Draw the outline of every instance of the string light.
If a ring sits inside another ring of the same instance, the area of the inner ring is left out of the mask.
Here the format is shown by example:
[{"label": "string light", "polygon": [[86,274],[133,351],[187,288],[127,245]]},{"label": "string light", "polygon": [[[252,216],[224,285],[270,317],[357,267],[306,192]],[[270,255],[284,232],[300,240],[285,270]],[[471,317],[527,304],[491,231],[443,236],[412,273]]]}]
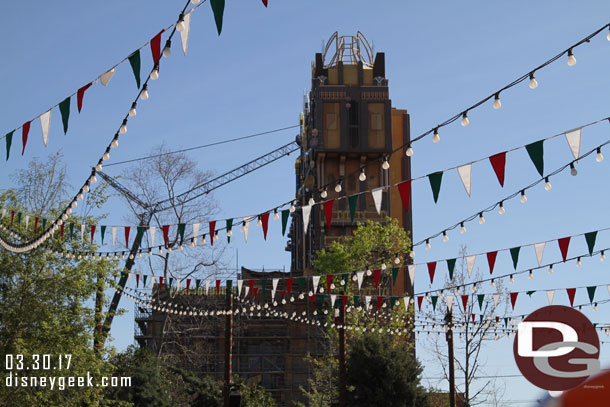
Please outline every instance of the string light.
[{"label": "string light", "polygon": [[274,214],[273,219],[275,220],[279,220],[279,215],[277,207],[275,210],[274,208]]},{"label": "string light", "polygon": [[257,226],[262,226],[262,222],[260,214],[257,219]]},{"label": "string light", "polygon": [[361,181],[365,181],[366,180],[366,176],[364,168],[361,168],[361,172],[359,176],[359,180]]},{"label": "string light", "polygon": [[568,52],[568,58],[567,62],[568,66],[574,66],[576,63],[577,62],[575,57],[574,57],[572,49],[569,49]]},{"label": "string light", "polygon": [[527,198],[525,194],[525,190],[522,190],[521,192],[521,196],[520,200],[522,204],[523,203],[527,202]]},{"label": "string light", "polygon": [[579,267],[581,267],[582,264],[580,256],[579,258],[578,256],[576,266]]},{"label": "string light", "polygon": [[538,87],[538,83],[536,79],[535,78],[533,71],[529,76],[530,80],[529,85],[530,89],[535,89]]},{"label": "string light", "polygon": [[144,84],[142,88],[141,94],[141,98],[144,100],[147,100],[149,97],[148,89],[147,84]]},{"label": "string light", "polygon": [[549,267],[548,274],[552,274],[553,272],[553,267],[552,263]]},{"label": "string light", "polygon": [[514,283],[514,278],[512,274],[511,273],[509,281],[510,283]]},{"label": "string light", "polygon": [[545,189],[546,191],[550,191],[552,188],[552,186],[550,182],[549,177],[545,177]]},{"label": "string light", "polygon": [[127,119],[124,119],[121,126],[119,131],[120,131],[121,134],[125,134],[127,131]]},{"label": "string light", "polygon": [[434,129],[434,135],[432,139],[432,140],[434,143],[438,143],[440,140],[439,132],[438,127]]},{"label": "string light", "polygon": [[185,28],[184,15],[182,14],[180,14],[178,22],[176,25],[176,27],[177,31],[182,32]]},{"label": "string light", "polygon": [[485,219],[483,215],[483,212],[480,212],[479,217],[479,222],[480,224],[484,224],[485,223]]},{"label": "string light", "polygon": [[426,241],[426,244],[425,248],[426,250],[430,250],[431,248],[431,246],[428,238]]},{"label": "string light", "polygon": [[290,205],[289,211],[290,213],[294,213],[296,209],[294,203],[295,202],[291,202],[291,207]]},{"label": "string light", "polygon": [[136,116],[136,102],[133,102],[133,103],[129,111],[129,116],[132,117]]},{"label": "string light", "polygon": [[323,199],[327,198],[328,192],[327,194],[327,190],[325,187],[321,192],[321,198],[323,198]]},{"label": "string light", "polygon": [[578,173],[578,172],[575,167],[574,163],[572,163],[574,162],[570,163],[571,174],[572,176],[576,176]]},{"label": "string light", "polygon": [[443,231],[443,240],[444,242],[448,242],[449,239],[447,234],[446,231]]},{"label": "string light", "polygon": [[467,113],[468,112],[464,112],[462,116],[461,124],[464,128],[465,127],[469,125],[469,119]]},{"label": "string light", "polygon": [[464,222],[461,222],[460,227],[461,225],[460,233],[462,234],[466,233],[466,228]]},{"label": "string light", "polygon": [[602,162],[604,159],[604,157],[601,151],[601,147],[598,147],[596,151],[597,151],[596,160],[598,162]]},{"label": "string light", "polygon": [[153,80],[157,80],[159,77],[159,69],[157,64],[154,68],[150,75],[150,79]]},{"label": "string light", "polygon": [[387,156],[383,158],[385,159],[384,160],[382,164],[382,169],[384,170],[388,170],[390,168],[390,164],[389,164]]},{"label": "string light", "polygon": [[171,40],[167,39],[166,44],[163,50],[163,55],[165,58],[169,58],[171,55]]},{"label": "string light", "polygon": [[498,213],[502,215],[503,214],[505,213],[505,209],[503,205],[503,201],[501,201],[500,204]]},{"label": "string light", "polygon": [[335,187],[335,192],[340,193],[342,190],[341,182],[339,181],[338,181]]},{"label": "string light", "polygon": [[499,110],[501,108],[502,104],[500,100],[500,93],[496,93],[494,99],[493,107],[495,110]]},{"label": "string light", "polygon": [[533,278],[533,272],[531,269],[529,272],[528,278],[531,279]]},{"label": "string light", "polygon": [[604,261],[606,260],[605,251],[602,250],[601,252],[600,261]]},{"label": "string light", "polygon": [[405,152],[406,156],[410,157],[413,156],[414,152],[414,151],[410,143],[408,145],[407,143],[407,148]]},{"label": "string light", "polygon": [[313,197],[310,197],[308,201],[309,206],[310,205],[314,205],[315,203],[315,201]]},{"label": "string light", "polygon": [[495,283],[493,278],[491,281],[490,287],[491,285],[491,288],[495,288]]}]

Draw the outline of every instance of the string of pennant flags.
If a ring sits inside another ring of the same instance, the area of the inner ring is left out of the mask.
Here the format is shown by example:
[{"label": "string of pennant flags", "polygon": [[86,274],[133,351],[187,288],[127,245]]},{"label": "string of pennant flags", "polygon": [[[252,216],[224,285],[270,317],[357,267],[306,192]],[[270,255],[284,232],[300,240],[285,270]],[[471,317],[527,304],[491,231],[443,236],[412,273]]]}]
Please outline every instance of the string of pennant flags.
[{"label": "string of pennant flags", "polygon": [[[380,214],[382,195],[384,190],[394,186],[398,188],[404,207],[408,212],[410,205],[411,181],[428,178],[432,189],[434,199],[437,203],[443,173],[456,169],[467,193],[470,197],[472,185],[472,164],[489,160],[501,186],[504,186],[506,159],[507,153],[522,149],[526,150],[539,173],[543,177],[544,159],[543,142],[564,135],[575,161],[581,158],[580,152],[582,129],[610,119],[604,118],[568,131],[556,134],[546,138],[462,165],[453,167],[424,176],[402,181],[395,184],[315,203],[312,197],[307,205],[300,207],[304,214],[303,220],[306,231],[312,206],[318,204],[322,205],[327,225],[332,222],[333,205],[335,200],[347,199],[349,203],[350,217],[353,223],[359,196],[371,192],[376,209]],[[81,240],[85,238],[85,232],[89,235],[92,243],[97,230],[103,246],[107,230],[112,231],[112,246],[116,247],[118,229],[123,229],[125,240],[125,248],[129,248],[131,230],[136,230],[136,239],[140,239],[147,230],[151,244],[149,249],[163,247],[155,246],[156,230],[162,233],[165,248],[171,247],[170,238],[170,228],[180,236],[179,246],[183,245],[185,238],[186,224],[180,222],[178,225],[146,226],[80,225]],[[285,234],[290,213],[296,211],[295,201],[290,201],[268,212],[244,217],[242,223],[242,231],[247,242],[250,222],[257,218],[257,224],[262,227],[264,239],[266,240],[271,211],[275,220],[280,218],[279,209],[289,203],[291,208],[281,210],[282,226],[282,235]],[[33,229],[36,234],[40,222],[45,230],[47,220],[36,216],[26,215],[19,211],[10,210],[11,219],[10,224],[20,225],[23,217],[26,229],[33,218]],[[209,222],[208,234],[211,246],[218,237],[218,232],[224,229],[230,242],[234,218],[224,219],[225,228],[215,226],[223,220]],[[190,242],[191,247],[196,246],[200,238],[204,245],[206,234],[199,234],[201,222],[190,223],[192,234]],[[599,145],[595,150],[598,163],[604,159]],[[69,222],[69,237],[73,238],[76,225]],[[63,241],[65,224],[59,229]],[[550,180],[548,175],[545,179],[547,190],[550,185]],[[9,209],[3,208],[2,219],[7,215]],[[427,249],[430,239],[426,239]],[[522,198],[526,195],[522,189]],[[443,231],[444,239],[448,235]],[[500,203],[502,210],[504,203]]]}]

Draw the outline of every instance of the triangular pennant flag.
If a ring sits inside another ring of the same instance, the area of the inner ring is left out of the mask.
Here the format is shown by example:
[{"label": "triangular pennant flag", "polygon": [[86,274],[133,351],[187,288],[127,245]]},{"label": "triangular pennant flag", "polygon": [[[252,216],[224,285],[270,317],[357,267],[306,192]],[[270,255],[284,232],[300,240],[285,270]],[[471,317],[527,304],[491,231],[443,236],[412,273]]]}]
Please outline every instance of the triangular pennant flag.
[{"label": "triangular pennant flag", "polygon": [[308,230],[308,228],[310,217],[311,210],[312,206],[310,205],[304,205],[306,206],[302,206],[302,210],[303,226],[304,234],[306,234]]},{"label": "triangular pennant flag", "polygon": [[138,89],[140,88],[140,69],[141,67],[140,52],[141,51],[137,50],[128,57],[131,66],[136,82]]},{"label": "triangular pennant flag", "polygon": [[466,312],[468,299],[469,299],[469,295],[461,295],[462,305],[463,303],[463,308],[464,312]]},{"label": "triangular pennant flag", "polygon": [[550,290],[546,291],[546,292],[549,305],[552,305],[555,292],[555,290]]},{"label": "triangular pennant flag", "polygon": [[410,300],[410,296],[405,296],[404,298],[403,296],[404,308],[405,306],[405,311],[408,311],[409,304]]},{"label": "triangular pennant flag", "polygon": [[164,277],[160,276],[158,279],[159,281],[159,290],[162,290],[163,286],[163,283]]},{"label": "triangular pennant flag", "polygon": [[151,51],[153,60],[153,64],[157,64],[160,58],[161,54],[161,39],[162,33],[166,30],[162,29],[156,36],[151,39],[150,44]]},{"label": "triangular pennant flag", "polygon": [[399,270],[399,267],[393,267],[392,270],[392,277],[393,285],[395,285]]},{"label": "triangular pennant flag", "polygon": [[588,286],[587,289],[588,295],[591,303],[593,303],[595,292],[597,287],[595,286]]},{"label": "triangular pennant flag", "polygon": [[22,144],[23,146],[22,155],[24,155],[25,148],[28,140],[28,136],[30,128],[31,122],[29,121],[22,125]]},{"label": "triangular pennant flag", "polygon": [[437,263],[435,262],[428,262],[427,264],[430,280],[431,285],[433,282],[434,277]]},{"label": "triangular pennant flag", "polygon": [[455,257],[454,259],[448,259],[446,260],[448,269],[449,275],[450,280],[453,280],[453,277],[456,261]]},{"label": "triangular pennant flag", "polygon": [[149,233],[151,241],[151,246],[155,246],[155,240],[156,230],[156,226],[150,226],[149,229]]},{"label": "triangular pennant flag", "polygon": [[182,245],[184,240],[185,229],[186,225],[185,223],[179,223],[178,226],[178,230],[180,238],[180,243],[178,244]]},{"label": "triangular pennant flag", "polygon": [[106,86],[112,78],[116,70],[116,68],[112,68],[112,69],[106,72],[100,76],[100,81],[103,86]]},{"label": "triangular pennant flag", "polygon": [[315,294],[316,293],[320,278],[320,276],[312,276],[313,293]]},{"label": "triangular pennant flag", "polygon": [[544,161],[543,156],[544,158],[543,144],[544,140],[540,140],[533,143],[526,145],[525,147],[528,153],[528,154],[536,168],[541,177],[544,175]]},{"label": "triangular pennant flag", "polygon": [[476,259],[476,255],[472,255],[466,257],[468,273],[469,277],[471,276],[474,266]]},{"label": "triangular pennant flag", "polygon": [[433,296],[435,295],[431,296],[431,301],[433,306],[433,310],[437,309],[436,308],[436,305],[438,300],[438,296]]},{"label": "triangular pennant flag", "polygon": [[96,225],[90,225],[90,230],[91,242],[95,241],[94,240],[94,237],[96,229]]},{"label": "triangular pennant flag", "polygon": [[299,293],[302,293],[304,288],[305,282],[305,277],[299,277],[298,280],[298,289]]},{"label": "triangular pennant flag", "polygon": [[[72,221],[69,226],[70,232],[70,237],[71,241],[73,239],[74,229],[74,224]],[[42,229],[44,230],[45,228],[44,223]]]},{"label": "triangular pennant flag", "polygon": [[581,134],[582,130],[581,128],[565,133],[566,140],[573,155],[575,160],[579,159],[580,155],[581,139]]},{"label": "triangular pennant flag", "polygon": [[499,182],[502,188],[504,186],[505,172],[506,156],[506,152],[503,152],[489,157],[490,162]]},{"label": "triangular pennant flag", "polygon": [[432,173],[428,175],[428,177],[432,191],[435,204],[436,203],[437,203],[441,185],[443,172],[439,170],[439,172]]},{"label": "triangular pennant flag", "polygon": [[510,248],[510,252],[513,263],[514,269],[516,270],[518,262],[520,250],[520,247]]},{"label": "triangular pennant flag", "polygon": [[85,85],[78,90],[77,93],[77,104],[78,112],[80,113],[82,109],[83,100],[85,92],[92,84],[93,83],[88,83],[90,84]]},{"label": "triangular pennant flag", "polygon": [[558,242],[559,246],[562,256],[564,262],[566,261],[567,257],[570,240],[570,237],[564,237],[566,238],[562,238],[558,239]]},{"label": "triangular pennant flag", "polygon": [[364,275],[364,271],[357,271],[356,274],[357,278],[358,290],[360,290],[362,285]]},{"label": "triangular pennant flag", "polygon": [[[221,280],[216,280],[216,295],[219,295],[220,293],[220,288]],[[255,290],[255,298],[256,296],[256,288]]]},{"label": "triangular pennant flag", "polygon": [[263,3],[266,8],[268,5],[268,0],[262,0]]},{"label": "triangular pennant flag", "polygon": [[84,239],[85,225],[83,224],[79,225],[81,226],[81,241],[84,241]]},{"label": "triangular pennant flag", "polygon": [[454,301],[454,296],[450,295],[446,295],[445,298],[445,299],[447,303],[448,311],[451,312],[452,312],[453,303]]},{"label": "triangular pennant flag", "polygon": [[414,280],[416,269],[416,265],[408,265],[408,270],[411,283],[412,286],[414,286]]},{"label": "triangular pennant flag", "polygon": [[189,278],[187,278],[186,283],[186,293],[188,294],[190,289],[191,279]]},{"label": "triangular pennant flag", "polygon": [[331,300],[330,304],[332,308],[334,308],[336,304],[336,299],[337,295],[335,294],[331,294],[330,297],[330,302]]},{"label": "triangular pennant flag", "polygon": [[237,281],[238,294],[238,298],[241,294],[241,293],[243,285],[243,280],[239,279]]},{"label": "triangular pennant flag", "polygon": [[265,213],[260,215],[261,217],[262,227],[264,235],[264,240],[266,240],[267,232],[268,228],[268,224],[270,213],[268,212]]},{"label": "triangular pennant flag", "polygon": [[485,295],[483,294],[478,294],[477,297],[478,302],[480,310],[483,311],[483,307],[484,299]]},{"label": "triangular pennant flag", "polygon": [[[116,240],[117,228],[118,227],[114,226],[112,228],[112,246],[115,247],[116,245]],[[73,224],[71,224],[71,234],[72,236],[72,232]]]},{"label": "triangular pennant flag", "polygon": [[186,57],[187,54],[188,40],[190,32],[190,25],[191,11],[183,16],[183,20],[184,28],[180,32],[181,42],[183,53]]},{"label": "triangular pennant flag", "polygon": [[492,251],[494,252],[489,252],[487,253],[487,257],[490,273],[491,275],[493,272],[496,260],[497,255],[497,251]]},{"label": "triangular pennant flag", "polygon": [[193,241],[194,245],[196,246],[198,242],[198,238],[200,226],[200,223],[195,223],[192,225]]},{"label": "triangular pennant flag", "polygon": [[227,240],[229,244],[232,233],[233,220],[231,217],[230,219],[226,219],[226,226]]},{"label": "triangular pennant flag", "polygon": [[219,35],[221,34],[223,22],[223,17],[225,4],[225,0],[211,0],[211,5],[217,30]]},{"label": "triangular pennant flag", "polygon": [[350,214],[350,220],[353,225],[359,195],[357,194],[348,197],[348,203]]},{"label": "triangular pennant flag", "polygon": [[64,134],[66,134],[68,129],[69,118],[70,112],[70,97],[67,97],[66,99],[59,103],[59,109],[61,114],[64,132]]},{"label": "triangular pennant flag", "polygon": [[215,234],[214,232],[215,232],[216,221],[210,221],[209,224],[209,230],[210,244],[213,246]]},{"label": "triangular pennant flag", "polygon": [[347,304],[348,300],[348,296],[346,295],[342,295],[342,307],[345,308]]},{"label": "triangular pennant flag", "polygon": [[370,302],[371,298],[371,296],[365,296],[365,308],[368,309],[369,307]]},{"label": "triangular pennant flag", "polygon": [[323,204],[323,211],[325,216],[327,229],[330,228],[331,224],[333,209],[334,199],[330,199],[332,200],[325,201]]},{"label": "triangular pennant flag", "polygon": [[286,289],[289,296],[291,293],[293,283],[294,279],[292,278],[287,278],[286,281]]},{"label": "triangular pennant flag", "polygon": [[383,191],[383,187],[379,188],[377,188],[372,190],[371,192],[376,210],[379,215],[381,213],[382,195]]},{"label": "triangular pennant flag", "polygon": [[381,274],[381,270],[379,269],[375,269],[374,271],[373,269],[373,274],[375,283],[375,287],[378,288],[379,286]]},{"label": "triangular pennant flag", "polygon": [[470,195],[471,197],[471,183],[472,167],[472,163],[458,167],[457,170],[458,172],[465,189],[469,197]]},{"label": "triangular pennant flag", "polygon": [[310,308],[312,309],[314,308],[315,298],[315,294],[313,294],[309,297],[310,299]]},{"label": "triangular pennant flag", "polygon": [[[34,224],[34,231],[35,235],[37,233],[37,229],[39,221],[39,217],[35,217]],[[4,213],[3,214],[2,218],[3,216],[4,218]],[[4,210],[2,211],[4,212]],[[62,224],[63,226],[63,223]]]},{"label": "triangular pennant flag", "polygon": [[162,230],[164,242],[165,249],[166,248],[168,247],[169,239],[169,231],[170,225],[164,225],[162,226]]},{"label": "triangular pennant flag", "polygon": [[140,274],[138,272],[136,275],[136,288],[140,288],[139,287]]},{"label": "triangular pennant flag", "polygon": [[535,250],[537,258],[538,263],[539,267],[542,263],[543,256],[545,245],[546,247],[546,242],[542,242],[534,245]]},{"label": "triangular pennant flag", "polygon": [[48,137],[50,125],[51,114],[51,110],[49,110],[41,115],[40,118],[42,132],[43,142],[44,146],[47,147],[48,145]]},{"label": "triangular pennant flag", "polygon": [[62,241],[64,237],[64,235],[65,223],[62,223],[60,227],[60,235]]},{"label": "triangular pennant flag", "polygon": [[25,218],[25,227],[26,231],[28,229],[29,219],[29,215],[26,215]]},{"label": "triangular pennant flag", "polygon": [[6,144],[6,160],[8,160],[10,155],[10,151],[12,143],[13,133],[14,135],[14,130],[6,134],[5,138]]},{"label": "triangular pennant flag", "polygon": [[493,294],[493,296],[494,308],[496,308],[499,300],[500,295],[496,293],[497,294]]},{"label": "triangular pennant flag", "polygon": [[510,298],[513,311],[514,309],[518,294],[520,294],[517,292],[511,292],[510,294]]},{"label": "triangular pennant flag", "polygon": [[146,226],[137,226],[136,240],[138,243],[138,245],[141,245],[143,235],[146,228],[144,227]]},{"label": "triangular pennant flag", "polygon": [[285,234],[286,229],[290,212],[287,208],[286,210],[282,210],[282,236],[286,235]]},{"label": "triangular pennant flag", "polygon": [[125,238],[125,243],[127,248],[129,248],[129,240],[130,228],[129,226],[125,226],[124,230]]},{"label": "triangular pennant flag", "polygon": [[424,297],[422,296],[417,296],[418,308],[419,311],[421,311],[421,308]]},{"label": "triangular pennant flag", "polygon": [[404,208],[406,212],[409,212],[410,206],[411,184],[411,180],[407,180],[407,181],[402,182],[397,185],[403,205]]},{"label": "triangular pennant flag", "polygon": [[249,229],[250,225],[250,219],[248,216],[247,218],[243,218],[244,224],[244,237],[246,244],[248,240]]},{"label": "triangular pennant flag", "polygon": [[330,293],[332,283],[334,276],[331,274],[329,274],[327,275],[326,276],[327,292]]},{"label": "triangular pennant flag", "polygon": [[596,240],[597,232],[598,231],[595,231],[591,232],[585,233],[585,237],[589,252],[590,256],[591,254],[592,256]]},{"label": "triangular pennant flag", "polygon": [[568,288],[566,289],[569,299],[571,307],[572,306],[573,306],[574,299],[576,291],[576,288]]}]

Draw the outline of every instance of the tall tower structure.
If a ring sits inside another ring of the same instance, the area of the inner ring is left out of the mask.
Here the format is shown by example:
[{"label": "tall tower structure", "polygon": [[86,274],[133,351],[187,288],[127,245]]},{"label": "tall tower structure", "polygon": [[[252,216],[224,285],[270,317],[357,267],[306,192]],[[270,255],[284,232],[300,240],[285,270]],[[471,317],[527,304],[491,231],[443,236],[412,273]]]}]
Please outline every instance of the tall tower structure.
[{"label": "tall tower structure", "polygon": [[[390,156],[393,150],[410,143],[409,115],[406,110],[392,108],[385,68],[385,53],[375,53],[363,34],[340,36],[335,32],[329,40],[323,53],[316,53],[312,68],[311,90],[305,98],[299,138],[301,153],[295,164],[298,203],[305,205],[311,196],[318,202],[326,185],[327,200],[390,185],[411,177],[410,158],[405,155],[405,147]],[[350,235],[356,226],[351,222],[347,199],[336,201],[330,228],[325,228],[323,214],[319,205],[313,207],[308,233],[304,233],[301,214],[295,212],[295,220],[292,224],[288,250],[292,251],[292,271],[295,275],[312,274],[312,262],[317,251],[330,245],[333,240]],[[396,218],[411,237],[412,223],[411,211],[405,211],[398,191],[386,189],[383,193],[380,215],[376,211],[371,193],[360,195],[354,221],[369,220],[385,222],[387,217]],[[412,291],[407,273],[402,273],[394,288],[394,296]],[[366,165],[366,179],[361,182],[358,170]],[[387,157],[391,167],[387,170],[382,168],[383,157]],[[341,185],[339,193],[335,188],[337,184]]]}]

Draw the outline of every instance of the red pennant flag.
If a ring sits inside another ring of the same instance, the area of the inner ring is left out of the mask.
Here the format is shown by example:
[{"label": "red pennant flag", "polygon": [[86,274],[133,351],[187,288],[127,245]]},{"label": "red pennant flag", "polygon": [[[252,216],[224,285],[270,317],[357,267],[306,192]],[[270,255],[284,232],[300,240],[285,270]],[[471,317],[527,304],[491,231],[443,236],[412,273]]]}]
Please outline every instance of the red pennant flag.
[{"label": "red pennant flag", "polygon": [[466,311],[469,295],[461,295],[462,303],[463,303],[463,307],[464,311]]},{"label": "red pennant flag", "polygon": [[333,209],[334,199],[326,201],[323,204],[323,209],[326,220],[326,224],[328,230],[329,227],[330,229],[332,216]]},{"label": "red pennant flag", "polygon": [[218,296],[220,291],[220,286],[221,280],[216,280],[216,292]]},{"label": "red pennant flag", "polygon": [[568,252],[568,249],[570,241],[570,237],[566,237],[564,238],[558,239],[558,242],[559,246],[563,259],[564,263],[566,261]]},{"label": "red pennant flag", "polygon": [[248,287],[250,287],[250,296],[251,298],[254,294],[254,280],[248,280]]},{"label": "red pennant flag", "polygon": [[374,279],[376,288],[378,288],[380,282],[381,270],[379,269],[375,269],[377,270],[373,270]]},{"label": "red pennant flag", "polygon": [[22,155],[24,155],[25,148],[28,140],[28,136],[30,128],[31,122],[31,121],[24,123],[22,127],[22,142],[23,146]]},{"label": "red pennant flag", "polygon": [[489,252],[487,253],[487,257],[490,273],[491,275],[493,272],[496,260],[497,255],[497,251],[492,251],[494,252]]},{"label": "red pennant flag", "polygon": [[571,306],[573,306],[574,299],[576,291],[576,288],[569,288],[565,290],[567,290],[567,294],[568,294]]},{"label": "red pennant flag", "polygon": [[286,288],[288,293],[290,295],[293,282],[293,278],[287,278],[286,281]]},{"label": "red pennant flag", "polygon": [[430,279],[430,283],[432,284],[434,279],[435,271],[437,263],[435,262],[428,262],[427,265]]},{"label": "red pennant flag", "polygon": [[[37,228],[39,220],[39,217],[35,217],[34,228],[34,232],[37,233]],[[62,225],[63,227],[63,224]]]},{"label": "red pennant flag", "polygon": [[129,240],[130,228],[129,226],[125,226],[125,239],[126,247],[129,248]]},{"label": "red pennant flag", "polygon": [[511,291],[510,296],[512,307],[513,311],[514,309],[517,297],[519,293],[517,292],[512,292]]},{"label": "red pennant flag", "polygon": [[140,276],[137,272],[136,274],[136,287],[139,288],[139,278]]},{"label": "red pennant flag", "polygon": [[161,53],[161,36],[164,31],[164,29],[163,28],[150,42],[150,46],[154,63],[156,64],[159,61]]},{"label": "red pennant flag", "polygon": [[421,307],[422,303],[424,297],[422,296],[418,296],[417,299],[419,310],[420,311],[421,311]]},{"label": "red pennant flag", "polygon": [[499,316],[495,316],[496,323],[497,322],[499,322]]},{"label": "red pennant flag", "polygon": [[267,213],[261,214],[261,219],[264,236],[264,240],[266,240],[267,233],[268,227],[269,216],[270,214],[268,211]]},{"label": "red pennant flag", "polygon": [[11,226],[13,226],[14,222],[14,218],[15,212],[13,209],[11,212]]},{"label": "red pennant flag", "polygon": [[380,310],[382,306],[384,299],[384,297],[382,296],[378,296],[377,299],[378,310]]},{"label": "red pennant flag", "polygon": [[506,151],[489,157],[490,162],[494,170],[500,184],[503,188],[505,175]]},{"label": "red pennant flag", "polygon": [[60,233],[62,241],[63,240],[64,234],[64,229],[65,225],[66,224],[62,223],[60,229]]},{"label": "red pennant flag", "polygon": [[280,293],[280,295],[283,299],[284,297],[286,293],[286,292],[285,290],[281,290]]},{"label": "red pennant flag", "polygon": [[166,248],[168,247],[169,231],[169,225],[163,225],[162,228],[163,236],[164,240],[164,244]]},{"label": "red pennant flag", "polygon": [[315,294],[314,294],[309,297],[310,299],[310,308],[313,309],[314,309]]},{"label": "red pennant flag", "polygon": [[254,290],[254,298],[256,299],[258,295],[259,288],[257,287],[255,287]]},{"label": "red pennant flag", "polygon": [[471,317],[473,323],[475,320],[475,316],[477,316],[473,313],[472,312]]},{"label": "red pennant flag", "polygon": [[268,0],[262,0],[263,3],[266,8],[268,5]]},{"label": "red pennant flag", "polygon": [[407,180],[407,181],[402,182],[397,185],[402,201],[404,209],[408,212],[410,207],[411,182],[411,180]]},{"label": "red pennant flag", "polygon": [[191,282],[191,279],[187,279],[186,282],[186,292],[188,295],[189,291]]},{"label": "red pennant flag", "polygon": [[330,293],[332,281],[334,276],[332,274],[328,274],[326,277],[327,287],[327,292]]},{"label": "red pennant flag", "polygon": [[347,295],[343,295],[342,298],[342,304],[343,308],[345,308],[347,304],[348,298],[348,296]]},{"label": "red pennant flag", "polygon": [[95,241],[94,240],[94,236],[96,229],[96,225],[92,225],[90,226],[91,230],[91,242]]},{"label": "red pennant flag", "polygon": [[213,245],[215,234],[214,235],[215,229],[216,221],[213,221],[209,222],[209,231],[210,241],[211,245]]},{"label": "red pennant flag", "polygon": [[163,277],[159,277],[159,289],[161,290],[163,286],[163,279],[164,279]]},{"label": "red pennant flag", "polygon": [[77,105],[78,111],[80,114],[82,107],[83,99],[85,91],[90,87],[91,87],[92,83],[90,83],[80,88],[77,92]]}]

